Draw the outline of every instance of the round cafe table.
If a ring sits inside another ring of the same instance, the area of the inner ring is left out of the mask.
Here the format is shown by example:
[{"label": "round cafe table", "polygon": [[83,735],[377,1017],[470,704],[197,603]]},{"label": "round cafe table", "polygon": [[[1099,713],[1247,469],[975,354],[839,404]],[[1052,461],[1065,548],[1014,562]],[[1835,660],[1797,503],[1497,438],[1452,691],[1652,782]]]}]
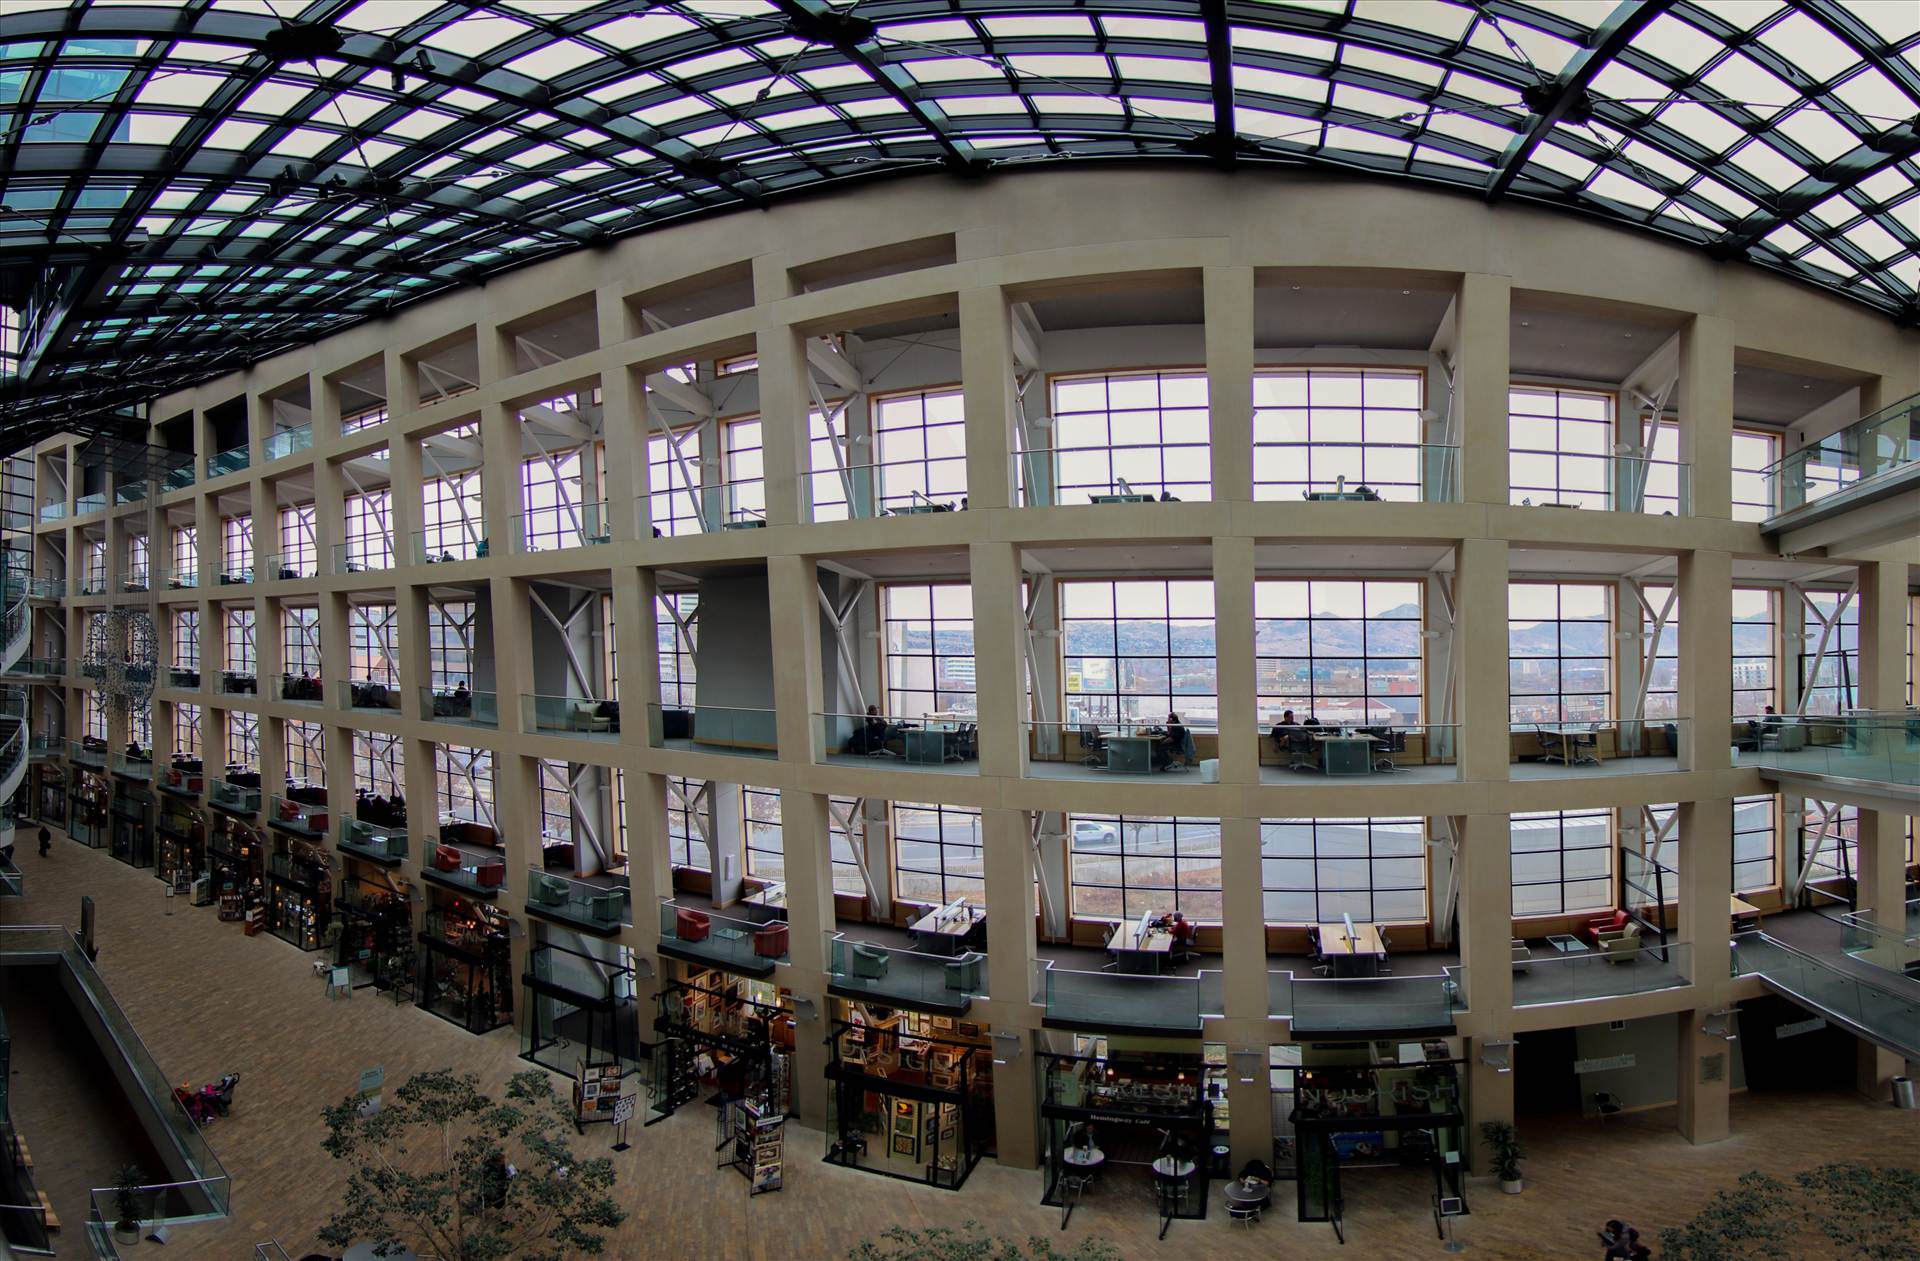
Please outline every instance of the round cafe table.
[{"label": "round cafe table", "polygon": [[1195,1170],[1195,1162],[1170,1156],[1162,1156],[1152,1162],[1153,1172],[1163,1178],[1182,1179],[1189,1177]]},{"label": "round cafe table", "polygon": [[1062,1152],[1062,1159],[1064,1163],[1082,1170],[1090,1170],[1104,1163],[1106,1158],[1103,1151],[1096,1147],[1071,1147]]}]

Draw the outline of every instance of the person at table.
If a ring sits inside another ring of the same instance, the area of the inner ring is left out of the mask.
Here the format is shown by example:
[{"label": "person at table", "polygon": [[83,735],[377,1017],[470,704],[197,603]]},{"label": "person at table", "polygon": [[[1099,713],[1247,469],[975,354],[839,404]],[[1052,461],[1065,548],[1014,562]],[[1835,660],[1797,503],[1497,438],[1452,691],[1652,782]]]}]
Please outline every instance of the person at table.
[{"label": "person at table", "polygon": [[1284,748],[1293,735],[1298,732],[1299,728],[1293,709],[1286,709],[1271,730],[1271,737],[1277,746]]},{"label": "person at table", "polygon": [[848,752],[871,755],[883,752],[892,728],[879,713],[877,705],[869,704],[866,709],[862,725],[848,741]]},{"label": "person at table", "polygon": [[1157,766],[1164,767],[1183,756],[1189,736],[1178,714],[1169,712],[1165,726],[1160,735],[1154,751],[1154,761]]}]

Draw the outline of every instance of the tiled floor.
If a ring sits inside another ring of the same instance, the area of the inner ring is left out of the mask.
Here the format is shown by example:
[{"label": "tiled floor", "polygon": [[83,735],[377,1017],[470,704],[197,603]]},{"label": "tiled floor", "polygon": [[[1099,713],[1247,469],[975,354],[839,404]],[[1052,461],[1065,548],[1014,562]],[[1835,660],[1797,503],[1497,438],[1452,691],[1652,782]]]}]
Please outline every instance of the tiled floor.
[{"label": "tiled floor", "polygon": [[[208,1134],[234,1178],[235,1217],[176,1231],[168,1257],[244,1261],[254,1243],[272,1237],[302,1256],[341,1186],[340,1173],[320,1149],[320,1107],[351,1092],[360,1069],[380,1063],[391,1083],[428,1068],[455,1066],[496,1087],[521,1064],[513,1030],[475,1038],[415,1008],[394,1006],[364,990],[349,1001],[328,1001],[304,954],[268,937],[247,938],[207,910],[179,907],[167,918],[158,880],[60,838],[50,860],[27,854],[28,898],[0,903],[9,923],[75,920],[82,891],[97,899],[102,971],[169,1076],[199,1081],[229,1070],[242,1073],[234,1112]],[[1094,1192],[1059,1233],[1057,1211],[1040,1206],[1040,1174],[984,1162],[959,1193],[939,1191],[824,1164],[825,1135],[796,1126],[789,1133],[785,1191],[750,1199],[738,1174],[713,1168],[711,1111],[696,1106],[657,1126],[631,1131],[632,1150],[615,1156],[621,1201],[630,1214],[606,1254],[620,1259],[713,1258],[717,1261],[825,1261],[884,1228],[982,1221],[1006,1236],[1046,1235],[1063,1248],[1088,1235],[1107,1236],[1129,1260],[1400,1257],[1439,1250],[1427,1204],[1432,1184],[1423,1174],[1381,1169],[1346,1179],[1348,1245],[1339,1245],[1328,1227],[1295,1223],[1283,1185],[1274,1212],[1252,1230],[1229,1223],[1217,1205],[1207,1221],[1176,1223],[1160,1242],[1151,1205],[1112,1187]],[[1841,1157],[1920,1164],[1920,1113],[1899,1112],[1845,1095],[1740,1096],[1734,1102],[1731,1140],[1695,1148],[1676,1136],[1671,1109],[1625,1115],[1600,1127],[1571,1118],[1522,1118],[1529,1151],[1526,1194],[1508,1198],[1479,1178],[1468,1184],[1472,1214],[1457,1229],[1471,1256],[1496,1261],[1555,1261],[1587,1254],[1598,1219],[1623,1213],[1646,1231],[1680,1220],[1750,1168],[1782,1174]],[[84,1241],[71,1226],[60,1243],[62,1257],[84,1256]],[[581,1148],[600,1151],[606,1136],[592,1131]]]}]

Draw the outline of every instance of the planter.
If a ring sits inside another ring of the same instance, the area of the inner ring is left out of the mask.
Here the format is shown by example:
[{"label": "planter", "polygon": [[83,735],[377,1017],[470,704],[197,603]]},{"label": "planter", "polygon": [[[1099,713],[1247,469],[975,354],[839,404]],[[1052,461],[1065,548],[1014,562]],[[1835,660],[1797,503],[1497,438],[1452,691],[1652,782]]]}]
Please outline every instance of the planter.
[{"label": "planter", "polygon": [[1502,1192],[1511,1195],[1517,1195],[1522,1192],[1524,1185],[1523,1180],[1517,1178],[1510,1180],[1501,1180],[1500,1185]]},{"label": "planter", "polygon": [[141,1237],[139,1225],[129,1227],[116,1224],[113,1228],[113,1233],[116,1243],[124,1245],[137,1245]]}]

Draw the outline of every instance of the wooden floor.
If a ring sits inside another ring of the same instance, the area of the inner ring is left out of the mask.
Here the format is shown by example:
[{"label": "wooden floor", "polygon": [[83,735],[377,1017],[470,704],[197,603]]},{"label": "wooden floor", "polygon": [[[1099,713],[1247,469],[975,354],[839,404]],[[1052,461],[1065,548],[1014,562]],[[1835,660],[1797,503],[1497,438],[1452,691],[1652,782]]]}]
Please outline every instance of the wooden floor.
[{"label": "wooden floor", "polygon": [[[308,1251],[342,1180],[320,1148],[320,1108],[350,1092],[362,1067],[384,1065],[389,1082],[437,1066],[472,1070],[493,1085],[523,1065],[512,1029],[477,1039],[414,1007],[396,1007],[364,990],[349,1001],[328,1001],[306,955],[271,937],[244,938],[238,927],[176,901],[169,918],[158,880],[61,838],[48,859],[24,853],[28,897],[0,901],[0,916],[13,923],[77,922],[82,891],[96,897],[101,970],[170,1078],[198,1083],[232,1070],[241,1074],[234,1112],[207,1132],[235,1180],[233,1219],[177,1230],[167,1257],[246,1261],[255,1242],[276,1237],[294,1257]],[[1480,1179],[1468,1187],[1472,1212],[1456,1231],[1471,1257],[1520,1261],[1588,1256],[1599,1221],[1619,1215],[1649,1232],[1688,1216],[1749,1168],[1784,1174],[1842,1156],[1920,1165],[1920,1112],[1899,1112],[1846,1095],[1748,1096],[1733,1100],[1734,1137],[1720,1144],[1693,1148],[1676,1135],[1670,1109],[1619,1117],[1605,1123],[1527,1121],[1521,1134],[1529,1150],[1527,1192],[1510,1198]],[[789,1131],[785,1191],[751,1199],[739,1174],[712,1168],[712,1110],[696,1106],[651,1129],[633,1128],[631,1151],[616,1156],[621,1197],[630,1214],[608,1255],[621,1258],[820,1259],[843,1257],[851,1244],[892,1224],[918,1226],[979,1220],[1008,1235],[1055,1234],[1058,1213],[1040,1205],[1040,1174],[983,1163],[960,1192],[937,1191],[823,1164],[824,1135],[797,1127]],[[1428,1210],[1429,1184],[1421,1173],[1381,1170],[1349,1175],[1346,1247],[1324,1226],[1292,1222],[1289,1183],[1278,1188],[1275,1213],[1251,1229],[1228,1223],[1216,1197],[1209,1220],[1176,1223],[1160,1242],[1150,1204],[1096,1190],[1077,1212],[1060,1242],[1095,1233],[1113,1241],[1129,1261],[1178,1258],[1381,1257],[1440,1251]],[[63,1231],[61,1257],[86,1255],[76,1222]],[[605,1133],[591,1130],[590,1148],[605,1145]],[[43,1137],[29,1134],[38,1158]]]}]

